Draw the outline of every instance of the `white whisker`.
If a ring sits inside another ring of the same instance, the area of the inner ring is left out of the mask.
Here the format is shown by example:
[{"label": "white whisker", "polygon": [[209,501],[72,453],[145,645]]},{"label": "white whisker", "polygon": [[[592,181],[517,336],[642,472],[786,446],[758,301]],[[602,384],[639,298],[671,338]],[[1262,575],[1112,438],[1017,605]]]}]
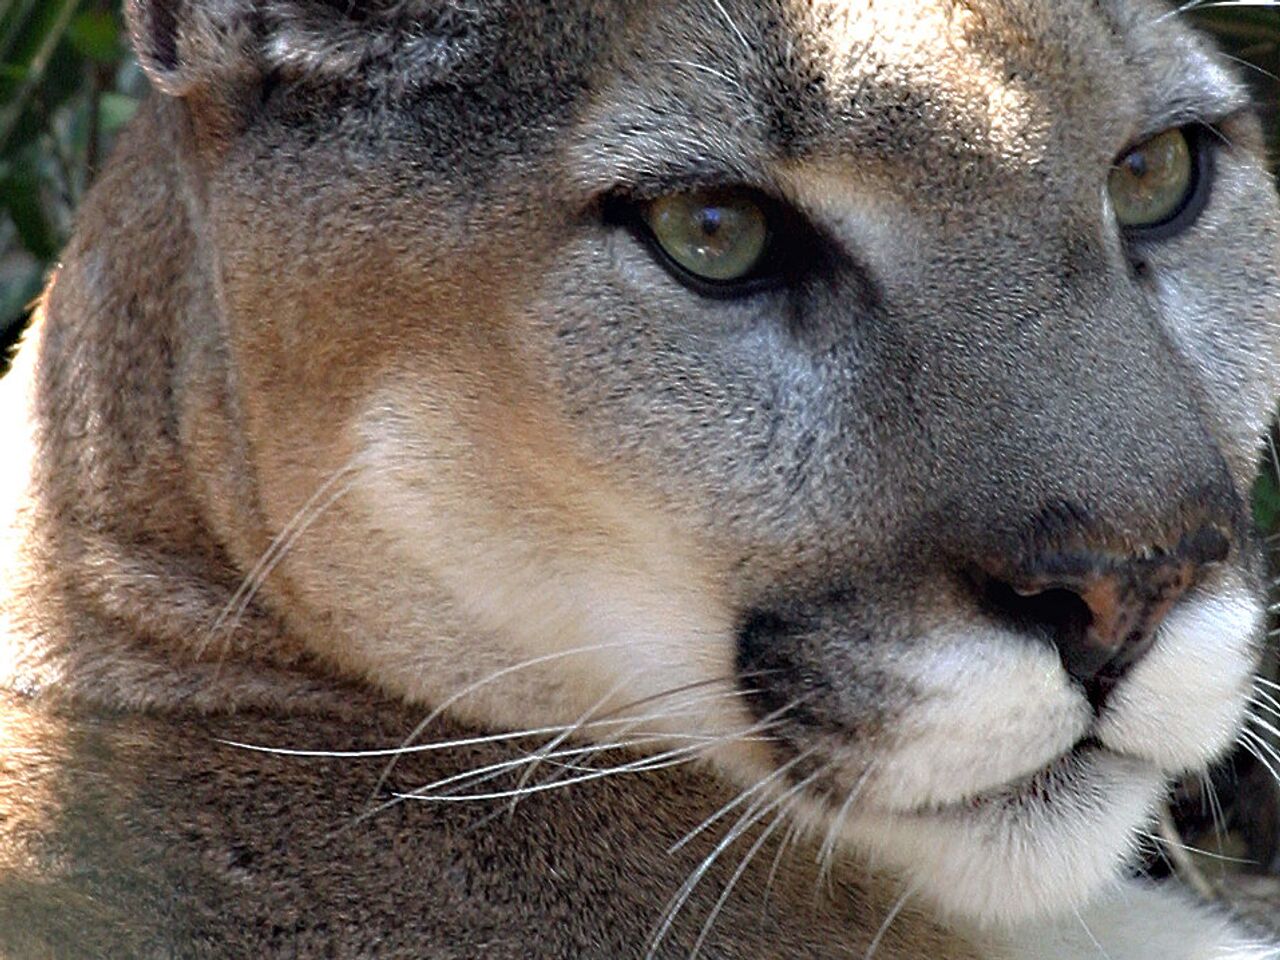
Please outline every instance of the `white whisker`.
[{"label": "white whisker", "polygon": [[1215,53],[1222,58],[1244,67],[1252,70],[1274,82],[1280,83],[1280,76],[1266,69],[1259,64],[1253,62],[1237,56],[1219,50]]},{"label": "white whisker", "polygon": [[512,811],[522,794],[518,791],[524,788],[540,764],[542,757],[548,755],[593,717],[595,713],[616,696],[623,689],[634,681],[634,677],[625,677],[621,679],[580,716],[568,730],[554,736],[542,747],[537,750],[528,759],[528,764],[522,772],[511,800]]},{"label": "white whisker", "polygon": [[1111,960],[1110,956],[1088,926],[1078,908],[1073,906],[1073,912],[1077,920],[1088,938],[1097,950],[1100,956],[1104,960]]},{"label": "white whisker", "polygon": [[269,576],[301,537],[322,514],[353,487],[354,479],[326,498],[335,485],[362,467],[361,455],[357,454],[337,469],[321,484],[295,513],[288,523],[276,534],[258,561],[244,577],[209,629],[197,652],[198,657],[230,620],[229,633],[238,626],[249,606]]},{"label": "white whisker", "polygon": [[[381,758],[409,754],[433,752],[533,738],[572,729],[570,724],[543,727],[402,746],[356,750],[333,750],[275,747],[214,737],[215,743],[236,748],[267,754],[305,758],[356,759]],[[664,711],[631,717],[620,717],[593,720],[582,728],[593,730],[603,727],[622,727],[639,723],[695,715],[690,712],[672,713]],[[668,737],[673,740],[694,739],[695,735],[653,731],[651,735]]]},{"label": "white whisker", "polygon": [[651,939],[644,960],[653,960],[659,947],[674,923],[677,916],[694,889],[724,851],[756,823],[800,792],[827,770],[824,766],[795,784],[779,796],[766,802],[767,797],[761,797],[753,802],[721,840],[693,871],[669,902],[663,914],[663,919]]},{"label": "white whisker", "polygon": [[667,853],[672,854],[678,851],[705,830],[754,794],[778,779],[785,776],[789,770],[813,754],[812,748],[797,755],[751,786],[743,790],[669,847]]},{"label": "white whisker", "polygon": [[1271,7],[1276,6],[1276,0],[1188,0],[1173,10],[1158,17],[1154,22],[1159,23],[1196,10],[1229,7]]},{"label": "white whisker", "polygon": [[711,1],[730,30],[735,36],[742,48],[744,53],[749,57],[754,55],[753,48],[742,31],[734,21],[724,6],[721,0],[713,0]]},{"label": "white whisker", "polygon": [[741,92],[743,88],[741,82],[724,72],[703,64],[691,61],[672,59],[657,60],[656,64],[681,67],[698,71],[717,78],[729,85],[737,92]]},{"label": "white whisker", "polygon": [[875,766],[874,761],[868,765],[848,792],[837,813],[830,822],[817,856],[818,874],[815,881],[819,891],[829,880],[834,861],[835,849],[842,827],[850,809],[863,789]]},{"label": "white whisker", "polygon": [[886,934],[903,909],[910,898],[917,891],[917,884],[912,884],[906,888],[900,897],[895,901],[883,922],[870,943],[864,955],[863,960],[872,960]]},{"label": "white whisker", "polygon": [[1215,839],[1220,850],[1224,842],[1227,831],[1225,815],[1220,802],[1216,788],[1210,776],[1205,772],[1201,772],[1198,777],[1203,802],[1207,803],[1214,832]]},{"label": "white whisker", "polygon": [[[402,799],[435,799],[441,787],[453,785],[471,786],[475,782],[492,779],[488,774],[497,774],[516,769],[530,762],[530,757],[522,756],[497,762],[445,777],[398,795]],[[654,742],[662,738],[639,738],[635,740],[608,742],[554,751],[549,757],[574,757],[593,750],[602,752],[623,749]]]},{"label": "white whisker", "polygon": [[762,898],[760,915],[762,923],[767,912],[770,895],[783,857],[789,846],[795,843],[801,833],[802,825],[799,820],[793,820],[782,840],[776,853],[767,876]]},{"label": "white whisker", "polygon": [[1175,840],[1150,831],[1140,830],[1137,834],[1144,839],[1163,847],[1177,848],[1181,850],[1221,862],[1252,866],[1257,866],[1257,861],[1248,858],[1232,857],[1227,855],[1206,850],[1186,843],[1180,840]]},{"label": "white whisker", "polygon": [[[1240,732],[1239,744],[1256,759],[1260,762],[1276,782],[1280,784],[1280,771],[1263,751],[1274,754],[1274,748],[1257,734],[1246,728]],[[1280,762],[1280,758],[1276,758],[1276,762]]]},{"label": "white whisker", "polygon": [[[491,683],[526,669],[574,656],[625,647],[626,643],[622,641],[587,645],[537,656],[497,670],[455,692],[432,710],[402,741],[401,746],[406,747],[413,744],[426,728],[442,716],[447,709],[465,697]],[[399,756],[394,753],[374,786],[373,797],[379,795],[393,771]]]},{"label": "white whisker", "polygon": [[1280,737],[1280,728],[1255,713],[1249,713],[1246,718],[1247,722],[1251,723],[1257,726],[1276,737]]},{"label": "white whisker", "polygon": [[713,906],[699,933],[689,956],[689,960],[696,960],[715,922],[739,880],[761,849],[782,822],[788,822],[788,817],[795,804],[795,797],[789,802],[780,807],[770,823],[760,834],[749,848],[732,874]]},{"label": "white whisker", "polygon": [[1280,701],[1263,687],[1259,685],[1254,687],[1251,693],[1251,701],[1255,703],[1265,704],[1270,711],[1280,715]]},{"label": "white whisker", "polygon": [[[483,793],[465,794],[427,795],[415,793],[399,793],[395,795],[398,800],[432,802],[474,802],[500,800],[533,795],[620,774],[663,769],[691,760],[702,748],[702,744],[690,747],[683,747],[649,756],[631,762],[577,777],[546,783],[527,785],[513,789]],[[513,766],[527,762],[527,758],[521,758],[518,762],[512,761]]]},{"label": "white whisker", "polygon": [[[597,779],[602,776],[632,772],[643,769],[661,769],[672,764],[661,762],[674,757],[695,758],[697,754],[712,746],[754,734],[768,728],[768,724],[756,724],[743,730],[724,735],[688,735],[694,743],[611,767],[593,770],[585,776],[556,780],[529,786],[522,780],[514,789],[482,794],[471,794],[449,799],[488,800],[536,793]],[[672,738],[666,734],[657,734],[649,738],[628,740],[610,744],[590,744],[534,757],[527,755],[461,773],[395,796],[400,800],[434,800],[443,798],[434,793],[439,787],[458,782],[471,786],[489,780],[505,771],[515,769],[536,759],[596,754],[606,749],[628,749],[642,744],[665,743]],[[650,763],[663,763],[651,768]]]}]

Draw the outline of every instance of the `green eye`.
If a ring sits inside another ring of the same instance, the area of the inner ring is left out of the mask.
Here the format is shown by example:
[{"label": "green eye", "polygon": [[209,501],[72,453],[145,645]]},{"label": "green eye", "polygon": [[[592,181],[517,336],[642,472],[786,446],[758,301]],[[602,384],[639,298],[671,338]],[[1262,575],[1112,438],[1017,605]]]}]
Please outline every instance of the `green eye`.
[{"label": "green eye", "polygon": [[657,244],[673,263],[699,280],[719,284],[728,284],[750,278],[763,259],[769,244],[769,221],[760,204],[744,191],[722,190],[669,194],[648,203],[643,215]]},{"label": "green eye", "polygon": [[1124,228],[1136,230],[1162,226],[1178,218],[1189,206],[1197,191],[1198,181],[1196,156],[1183,129],[1171,129],[1150,138],[1124,154],[1112,169],[1108,180],[1108,189],[1118,222]]}]

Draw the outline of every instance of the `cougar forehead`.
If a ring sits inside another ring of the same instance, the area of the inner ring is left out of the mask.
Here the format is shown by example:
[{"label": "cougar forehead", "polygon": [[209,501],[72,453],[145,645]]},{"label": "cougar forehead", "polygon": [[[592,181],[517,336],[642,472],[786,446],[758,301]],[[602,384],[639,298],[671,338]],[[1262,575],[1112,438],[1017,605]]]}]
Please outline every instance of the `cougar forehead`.
[{"label": "cougar forehead", "polygon": [[[643,703],[662,732],[723,740],[712,758],[734,777],[779,776],[817,820],[920,876],[938,902],[983,919],[1006,919],[1085,899],[1109,877],[1168,775],[1206,762],[1232,740],[1244,706],[1260,625],[1258,556],[1243,508],[1261,431],[1280,383],[1275,201],[1243,89],[1208,45],[1160,3],[1039,0],[478,4],[310,4],[268,3],[270,38],[250,59],[271,81],[216,110],[194,107],[190,162],[204,177],[192,202],[216,288],[207,298],[217,324],[191,326],[192,341],[222,358],[246,442],[234,467],[253,490],[251,511],[226,510],[227,538],[245,570],[281,535],[290,549],[272,563],[261,595],[324,657],[401,695],[490,725],[564,724]],[[677,282],[635,236],[608,219],[609,204],[708,187],[747,187],[795,210],[819,239],[804,281],[735,300],[704,298]],[[1221,541],[1144,656],[1105,699],[1087,695],[1040,622],[992,610],[992,596],[1074,563],[1164,563],[1207,537]],[[1108,172],[1126,149],[1163,130],[1201,124],[1210,197],[1196,224],[1178,236],[1134,245],[1121,233],[1107,197]],[[1186,703],[1168,695],[1189,663],[1202,691]]]}]

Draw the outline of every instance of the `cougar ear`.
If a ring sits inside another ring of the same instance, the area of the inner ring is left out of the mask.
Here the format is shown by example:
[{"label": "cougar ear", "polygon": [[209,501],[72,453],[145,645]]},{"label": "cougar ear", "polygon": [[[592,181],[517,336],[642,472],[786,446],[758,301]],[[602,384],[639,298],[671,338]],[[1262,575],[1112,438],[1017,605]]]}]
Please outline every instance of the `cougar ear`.
[{"label": "cougar ear", "polygon": [[155,87],[171,96],[185,96],[197,88],[215,83],[219,78],[234,75],[253,64],[253,0],[125,0],[125,14],[133,45],[141,65]]},{"label": "cougar ear", "polygon": [[125,0],[125,10],[133,44],[142,67],[158,90],[179,97],[198,91],[213,93],[215,102],[273,71],[332,82],[377,76],[399,88],[457,79],[462,63],[478,60],[485,40],[492,40],[508,0],[220,0]]}]

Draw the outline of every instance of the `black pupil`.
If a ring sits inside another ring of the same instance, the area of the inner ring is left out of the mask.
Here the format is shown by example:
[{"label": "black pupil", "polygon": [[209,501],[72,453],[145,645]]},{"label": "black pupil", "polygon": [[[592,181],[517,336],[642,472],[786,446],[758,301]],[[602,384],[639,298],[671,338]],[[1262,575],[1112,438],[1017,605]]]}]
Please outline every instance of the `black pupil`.
[{"label": "black pupil", "polygon": [[1145,153],[1138,151],[1134,151],[1125,158],[1125,165],[1129,172],[1136,178],[1142,178],[1148,173],[1148,162]]},{"label": "black pupil", "polygon": [[700,228],[704,235],[709,237],[713,237],[720,231],[722,218],[720,209],[715,207],[704,207],[700,212]]}]

